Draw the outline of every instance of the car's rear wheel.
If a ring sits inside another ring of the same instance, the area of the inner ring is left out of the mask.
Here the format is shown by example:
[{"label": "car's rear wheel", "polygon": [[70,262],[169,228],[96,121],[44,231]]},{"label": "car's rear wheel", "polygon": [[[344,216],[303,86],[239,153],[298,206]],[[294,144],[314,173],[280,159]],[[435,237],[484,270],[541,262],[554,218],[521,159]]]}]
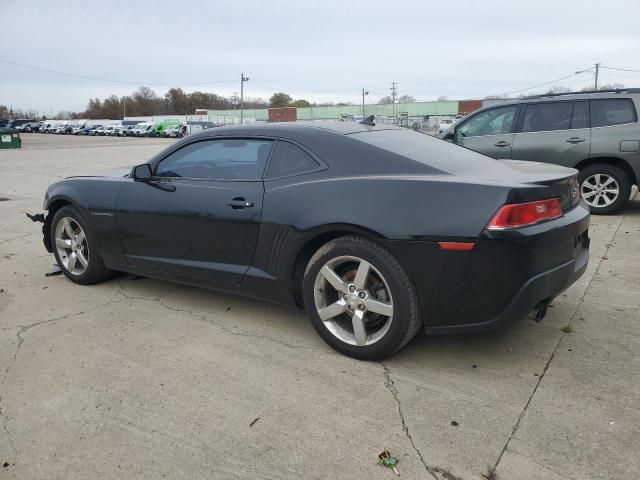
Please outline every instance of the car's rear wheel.
[{"label": "car's rear wheel", "polygon": [[591,213],[596,214],[610,214],[616,212],[628,202],[631,192],[631,183],[627,174],[622,170],[614,165],[604,164],[595,164],[582,169],[579,174],[578,179],[580,186],[580,192],[582,197],[590,207]]},{"label": "car's rear wheel", "polygon": [[404,270],[389,252],[373,242],[359,236],[346,236],[331,241],[318,250],[309,261],[303,280],[303,294],[306,311],[316,331],[333,348],[346,355],[363,360],[373,360],[385,358],[405,346],[417,333],[422,323],[416,294],[412,283]]},{"label": "car's rear wheel", "polygon": [[89,227],[82,218],[78,210],[72,206],[65,206],[57,211],[51,223],[51,236],[53,249],[55,257],[64,274],[71,280],[80,284],[91,284],[99,282],[108,278],[112,275],[112,271],[107,270],[98,252],[96,239]]}]

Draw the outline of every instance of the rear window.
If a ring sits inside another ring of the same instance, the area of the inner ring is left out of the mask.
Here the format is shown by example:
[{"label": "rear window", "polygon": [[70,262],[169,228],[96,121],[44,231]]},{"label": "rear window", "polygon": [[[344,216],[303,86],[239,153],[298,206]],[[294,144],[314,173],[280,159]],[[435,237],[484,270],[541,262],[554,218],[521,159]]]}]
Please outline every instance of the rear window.
[{"label": "rear window", "polygon": [[455,175],[471,176],[478,175],[483,176],[490,172],[495,171],[496,165],[501,164],[494,159],[473,151],[434,137],[407,129],[391,129],[356,133],[348,135],[348,136],[419,163],[428,167]]},{"label": "rear window", "polygon": [[266,177],[269,178],[274,178],[305,173],[317,170],[320,166],[312,157],[300,148],[287,142],[279,141],[276,146],[276,150],[271,161],[270,161]]},{"label": "rear window", "polygon": [[590,109],[591,127],[599,127],[631,123],[637,122],[637,114],[633,103],[631,99],[600,99],[590,101]]},{"label": "rear window", "polygon": [[573,102],[548,102],[550,103],[528,104],[526,106],[522,128],[522,132],[532,132],[562,130],[569,129],[570,127],[573,108]]}]

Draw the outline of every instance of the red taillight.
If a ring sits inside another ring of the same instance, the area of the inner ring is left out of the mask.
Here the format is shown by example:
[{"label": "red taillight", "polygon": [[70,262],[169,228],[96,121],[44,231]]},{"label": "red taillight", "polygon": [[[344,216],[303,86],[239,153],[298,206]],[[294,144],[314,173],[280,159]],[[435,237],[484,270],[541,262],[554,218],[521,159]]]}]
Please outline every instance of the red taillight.
[{"label": "red taillight", "polygon": [[552,199],[516,204],[507,204],[502,206],[493,217],[487,225],[487,229],[502,229],[513,228],[531,225],[541,221],[561,217],[562,211],[560,201],[557,197]]}]

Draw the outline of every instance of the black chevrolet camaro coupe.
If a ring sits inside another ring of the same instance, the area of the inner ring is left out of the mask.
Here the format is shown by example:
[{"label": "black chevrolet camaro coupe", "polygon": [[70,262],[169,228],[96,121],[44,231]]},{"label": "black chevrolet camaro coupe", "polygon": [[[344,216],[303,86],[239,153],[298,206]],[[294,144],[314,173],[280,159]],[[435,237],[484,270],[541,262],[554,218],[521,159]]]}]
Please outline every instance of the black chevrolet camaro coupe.
[{"label": "black chevrolet camaro coupe", "polygon": [[359,359],[379,359],[394,353],[408,343],[422,327],[428,334],[492,330],[533,313],[542,316],[549,302],[584,273],[588,260],[589,209],[579,197],[575,170],[534,162],[499,161],[432,137],[401,128],[340,122],[223,127],[192,135],[168,147],[145,164],[104,176],[72,177],[49,186],[45,200],[44,242],[68,278],[79,284],[94,284],[120,271],[254,296],[304,308],[319,335],[336,350]]}]

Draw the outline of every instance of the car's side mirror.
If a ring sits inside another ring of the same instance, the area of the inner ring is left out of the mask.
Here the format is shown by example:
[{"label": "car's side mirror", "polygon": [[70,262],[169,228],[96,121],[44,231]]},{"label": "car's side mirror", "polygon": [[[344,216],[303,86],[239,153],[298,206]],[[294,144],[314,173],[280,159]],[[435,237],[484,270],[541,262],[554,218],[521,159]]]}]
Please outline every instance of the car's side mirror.
[{"label": "car's side mirror", "polygon": [[152,175],[152,170],[150,164],[140,164],[142,165],[135,166],[132,171],[132,177],[136,180],[143,181],[147,181],[151,179]]}]

